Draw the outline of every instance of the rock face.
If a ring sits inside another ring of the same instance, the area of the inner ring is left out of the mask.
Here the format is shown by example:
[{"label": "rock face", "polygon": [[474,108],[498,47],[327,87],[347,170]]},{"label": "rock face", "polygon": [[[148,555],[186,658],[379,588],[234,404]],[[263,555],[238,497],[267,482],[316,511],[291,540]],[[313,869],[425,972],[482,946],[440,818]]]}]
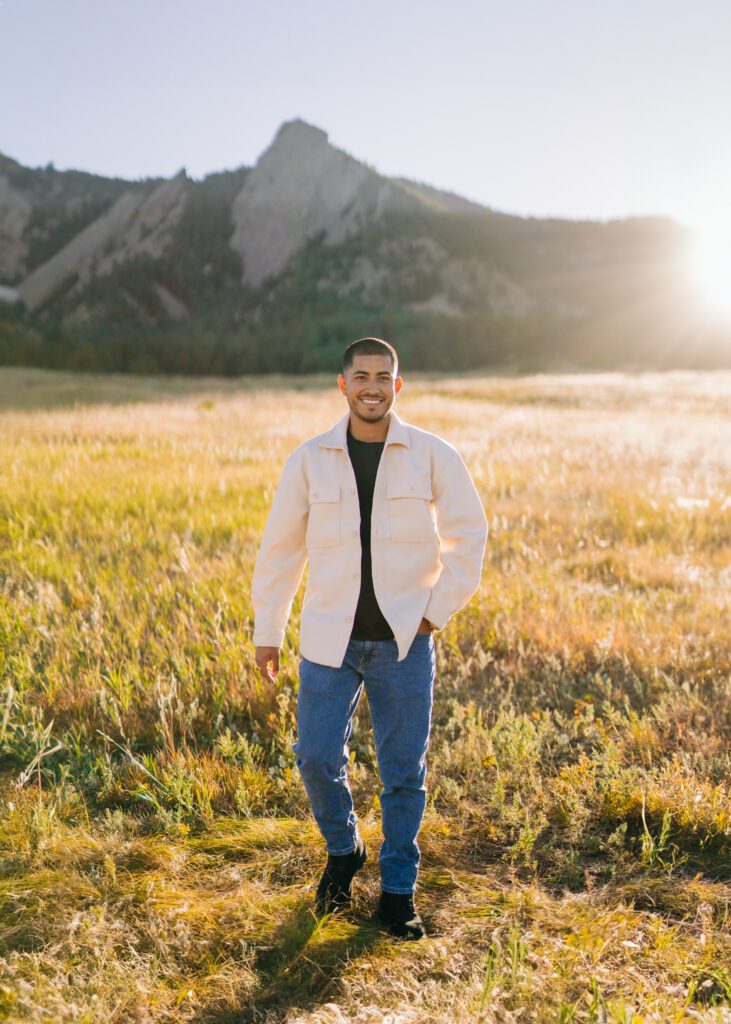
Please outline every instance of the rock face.
[{"label": "rock face", "polygon": [[234,227],[230,245],[241,256],[244,282],[255,287],[281,272],[294,254],[311,238],[322,233],[327,243],[336,244],[363,227],[370,218],[379,219],[387,212],[418,205],[420,200],[398,184],[382,177],[344,152],[329,145],[327,133],[298,119],[284,125],[249,175],[233,206],[232,216]]},{"label": "rock face", "polygon": [[20,297],[28,308],[33,310],[45,301],[73,275],[77,275],[79,286],[87,283],[91,278],[108,274],[117,264],[139,255],[148,255],[156,259],[161,256],[185,207],[187,179],[182,171],[174,178],[159,185],[148,195],[136,195],[130,192],[124,193],[108,211],[83,230],[49,260],[29,275],[17,289]]},{"label": "rock face", "polygon": [[[359,255],[319,281],[317,286],[322,290],[329,290],[340,298],[359,297],[364,304],[379,305],[386,301],[388,291],[397,282],[402,298],[403,306],[413,312],[463,318],[481,308],[499,317],[521,317],[532,311],[536,305],[525,289],[494,268],[489,268],[475,258],[456,259],[430,237],[383,241],[367,255]],[[433,286],[426,297],[414,299],[408,297],[419,289],[419,278],[427,274]]]},{"label": "rock face", "polygon": [[6,176],[0,174],[0,279],[13,280],[22,272],[27,249],[23,236],[32,212],[31,204],[18,190],[13,187]]}]

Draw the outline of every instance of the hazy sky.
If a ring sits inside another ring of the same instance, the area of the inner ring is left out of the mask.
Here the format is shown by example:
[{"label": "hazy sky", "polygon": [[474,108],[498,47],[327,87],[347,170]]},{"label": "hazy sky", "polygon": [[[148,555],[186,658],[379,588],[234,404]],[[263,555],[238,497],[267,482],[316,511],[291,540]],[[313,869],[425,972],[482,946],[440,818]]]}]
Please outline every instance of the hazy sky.
[{"label": "hazy sky", "polygon": [[259,0],[0,0],[0,151],[32,167],[48,163],[126,177],[170,175],[184,165],[192,176],[255,162],[282,122],[298,116],[328,131],[331,142],[388,175],[403,175],[446,188],[502,210],[526,214],[600,218],[662,212],[698,224],[731,219],[731,0],[427,0]]}]

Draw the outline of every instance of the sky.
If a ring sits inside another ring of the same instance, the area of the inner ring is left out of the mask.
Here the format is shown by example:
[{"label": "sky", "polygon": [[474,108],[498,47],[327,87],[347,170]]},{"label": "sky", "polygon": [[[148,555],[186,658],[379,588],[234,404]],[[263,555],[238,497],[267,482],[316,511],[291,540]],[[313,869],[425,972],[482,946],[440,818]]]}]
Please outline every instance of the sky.
[{"label": "sky", "polygon": [[28,166],[53,165],[128,178],[172,175],[184,166],[192,177],[255,163],[284,121],[299,117],[325,130],[333,144],[388,175],[404,176],[455,192],[499,210],[526,215],[600,219],[662,213],[702,228],[731,222],[731,59],[731,0],[415,0],[259,0],[0,0],[0,151]]}]

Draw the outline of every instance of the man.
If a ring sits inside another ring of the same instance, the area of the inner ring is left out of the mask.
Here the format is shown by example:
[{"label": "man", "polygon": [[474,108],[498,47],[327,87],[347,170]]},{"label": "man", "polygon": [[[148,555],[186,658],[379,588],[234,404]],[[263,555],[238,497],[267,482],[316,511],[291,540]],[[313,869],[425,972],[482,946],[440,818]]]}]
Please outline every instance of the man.
[{"label": "man", "polygon": [[420,939],[426,932],[412,900],[421,855],[416,840],[426,804],[426,755],[430,732],[435,666],[434,633],[469,600],[479,585],[487,525],[475,487],[457,451],[439,437],[400,421],[392,407],[403,384],[394,347],[377,338],[362,338],[345,349],[338,385],[350,409],[332,429],[305,442],[287,459],[263,535],[253,578],[256,660],[263,677],[275,682],[284,631],[305,564],[309,560],[309,577],[302,608],[300,681],[297,718],[297,763],[329,856],[317,890],[317,911],[331,912],[350,902],[352,877],[367,860],[347,780],[348,746],[355,712],[365,684],[383,788],[380,799],[384,840],[380,850],[381,894],[378,911],[392,935]]}]

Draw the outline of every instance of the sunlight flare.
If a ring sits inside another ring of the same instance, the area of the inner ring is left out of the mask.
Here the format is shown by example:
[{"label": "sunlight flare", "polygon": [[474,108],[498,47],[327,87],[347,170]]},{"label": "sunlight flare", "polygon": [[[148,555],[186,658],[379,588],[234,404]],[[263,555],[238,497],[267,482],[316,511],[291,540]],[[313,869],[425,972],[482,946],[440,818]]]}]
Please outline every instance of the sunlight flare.
[{"label": "sunlight flare", "polygon": [[697,286],[710,312],[731,319],[731,222],[700,232],[693,251],[693,272]]}]

